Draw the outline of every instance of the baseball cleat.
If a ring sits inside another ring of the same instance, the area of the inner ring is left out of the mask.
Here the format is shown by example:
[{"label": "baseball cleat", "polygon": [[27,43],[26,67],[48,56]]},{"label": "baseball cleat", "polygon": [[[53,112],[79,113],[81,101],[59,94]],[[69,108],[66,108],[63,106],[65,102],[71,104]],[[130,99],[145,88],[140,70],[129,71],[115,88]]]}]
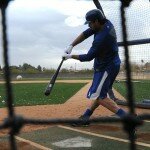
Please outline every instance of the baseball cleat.
[{"label": "baseball cleat", "polygon": [[136,138],[137,140],[137,129],[134,129],[133,132],[135,140]]},{"label": "baseball cleat", "polygon": [[79,118],[80,121],[81,119],[81,122],[76,122],[72,124],[71,125],[71,126],[76,127],[88,127],[90,123],[88,122],[88,118],[85,118],[85,117],[81,115]]}]

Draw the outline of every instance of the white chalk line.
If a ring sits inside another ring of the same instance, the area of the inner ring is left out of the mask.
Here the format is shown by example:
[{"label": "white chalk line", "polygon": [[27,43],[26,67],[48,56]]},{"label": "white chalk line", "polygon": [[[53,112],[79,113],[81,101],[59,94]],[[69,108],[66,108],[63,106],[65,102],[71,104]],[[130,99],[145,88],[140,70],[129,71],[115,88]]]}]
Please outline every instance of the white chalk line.
[{"label": "white chalk line", "polygon": [[149,123],[150,123],[150,121],[148,120],[144,120],[144,122]]},{"label": "white chalk line", "polygon": [[53,150],[49,148],[48,148],[36,143],[29,140],[27,140],[23,138],[16,136],[14,137],[19,141],[21,141],[33,146],[39,149],[44,150]]},{"label": "white chalk line", "polygon": [[[122,142],[127,143],[131,142],[130,141],[125,139],[118,138],[110,136],[99,134],[94,133],[90,132],[77,129],[65,126],[59,125],[58,126],[58,127],[70,130],[75,131],[77,132],[86,134],[98,137],[109,139]],[[146,147],[150,147],[150,144],[145,143],[141,142],[136,142],[136,144],[142,146]]]}]

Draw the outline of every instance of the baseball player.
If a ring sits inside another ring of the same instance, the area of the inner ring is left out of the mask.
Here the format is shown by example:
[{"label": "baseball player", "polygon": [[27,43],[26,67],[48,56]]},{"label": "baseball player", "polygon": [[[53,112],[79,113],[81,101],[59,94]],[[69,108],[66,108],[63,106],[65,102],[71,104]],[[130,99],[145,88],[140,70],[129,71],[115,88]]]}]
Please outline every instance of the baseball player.
[{"label": "baseball player", "polygon": [[[83,114],[80,118],[83,119],[88,119],[92,114],[95,109],[100,105],[104,106],[112,112],[121,117],[125,116],[127,113],[121,108],[111,99],[107,96],[108,91],[111,89],[114,81],[119,72],[121,62],[118,53],[118,48],[116,34],[113,24],[107,19],[106,19],[104,15],[101,11],[97,9],[93,9],[93,10],[88,11],[85,16],[86,20],[85,24],[88,24],[89,28],[80,34],[65,51],[63,58],[65,58],[65,60],[70,59],[76,59],[82,62],[94,60],[94,70],[93,81],[91,86],[87,94],[87,98],[91,100],[91,104],[90,105]],[[94,35],[94,39],[92,45],[87,54],[75,55],[71,55],[71,54],[73,47],[80,43],[92,35]],[[81,125],[81,123],[77,123],[73,125]]]}]

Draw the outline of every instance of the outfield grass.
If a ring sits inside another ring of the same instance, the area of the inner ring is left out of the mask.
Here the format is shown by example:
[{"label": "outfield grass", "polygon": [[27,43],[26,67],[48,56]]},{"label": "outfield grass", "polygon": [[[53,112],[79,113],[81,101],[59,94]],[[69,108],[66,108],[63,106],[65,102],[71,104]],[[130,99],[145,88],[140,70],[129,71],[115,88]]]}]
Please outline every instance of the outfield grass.
[{"label": "outfield grass", "polygon": [[[133,89],[135,100],[136,102],[140,102],[145,99],[150,99],[150,93],[149,95],[150,91],[149,93],[150,89],[150,80],[137,80],[139,81],[135,81],[131,82],[133,83]],[[126,98],[127,96],[127,92],[126,83],[125,81],[121,81],[119,82],[115,82],[114,85],[113,85],[116,90],[122,95]]]},{"label": "outfield grass", "polygon": [[[12,84],[13,88],[14,104],[16,106],[33,105],[60,104],[64,103],[64,102],[72,96],[78,91],[86,84],[84,83],[56,83],[54,87],[51,95],[47,97],[44,94],[45,87],[47,86],[47,83],[20,83],[18,84]],[[133,82],[134,92],[136,102],[139,102],[143,100],[144,99],[150,99],[149,88],[150,90],[150,80],[138,80],[141,82]],[[119,83],[117,82],[114,83],[114,88],[125,97],[126,97],[127,90],[125,81],[120,81]],[[6,99],[5,94],[4,84],[0,84],[0,107],[5,107],[5,103],[1,102]]]},{"label": "outfield grass", "polygon": [[[33,105],[37,105],[56,104],[61,104],[65,102],[85,85],[87,83],[56,83],[50,96],[46,96],[44,95],[44,91],[47,85],[48,84],[42,83],[27,83],[23,84],[19,83],[20,84],[12,84],[13,89],[14,103],[15,106],[20,106]],[[2,101],[6,99],[5,94],[5,89],[3,84],[0,84],[0,107],[4,107],[6,105]]]}]

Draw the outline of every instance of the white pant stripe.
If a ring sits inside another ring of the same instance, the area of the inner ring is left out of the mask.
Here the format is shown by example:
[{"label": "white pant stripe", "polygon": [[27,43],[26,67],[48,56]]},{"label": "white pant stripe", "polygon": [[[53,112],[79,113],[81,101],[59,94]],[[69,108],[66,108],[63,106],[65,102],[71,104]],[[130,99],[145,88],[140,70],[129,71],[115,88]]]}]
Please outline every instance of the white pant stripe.
[{"label": "white pant stripe", "polygon": [[105,71],[101,81],[95,93],[93,93],[90,97],[90,99],[97,99],[99,96],[101,92],[102,87],[108,75],[109,74]]}]

